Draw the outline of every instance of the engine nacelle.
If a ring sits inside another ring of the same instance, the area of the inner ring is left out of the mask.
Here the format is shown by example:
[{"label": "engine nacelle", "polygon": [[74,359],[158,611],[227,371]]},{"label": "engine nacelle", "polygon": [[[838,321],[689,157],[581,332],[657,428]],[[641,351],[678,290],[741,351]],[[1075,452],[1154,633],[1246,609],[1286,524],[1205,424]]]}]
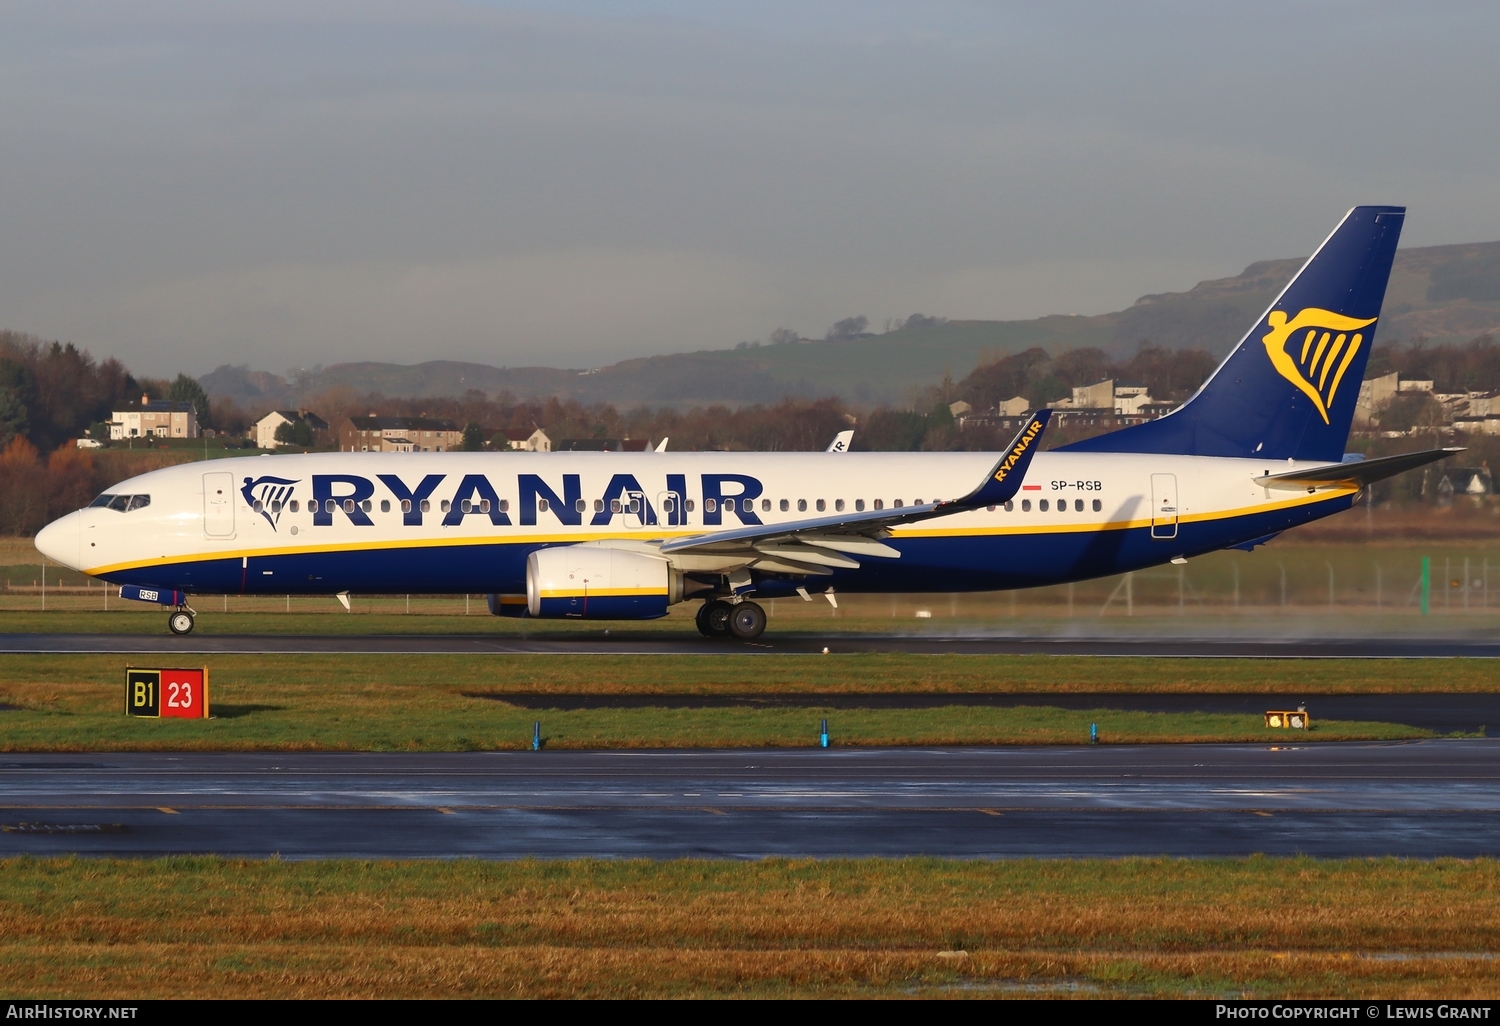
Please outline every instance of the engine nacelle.
[{"label": "engine nacelle", "polygon": [[682,577],[662,558],[638,552],[586,545],[543,548],[530,553],[527,564],[527,615],[538,618],[649,619],[664,616],[669,605],[682,599]]}]

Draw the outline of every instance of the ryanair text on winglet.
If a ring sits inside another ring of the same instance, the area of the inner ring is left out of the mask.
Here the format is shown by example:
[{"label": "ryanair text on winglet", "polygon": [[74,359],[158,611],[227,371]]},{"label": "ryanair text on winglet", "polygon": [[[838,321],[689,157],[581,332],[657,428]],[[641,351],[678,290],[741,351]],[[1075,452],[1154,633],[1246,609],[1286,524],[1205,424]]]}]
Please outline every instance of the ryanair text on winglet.
[{"label": "ryanair text on winglet", "polygon": [[1009,472],[1024,455],[1041,431],[1044,425],[1043,421],[1038,419],[1032,421],[1006,458],[1002,461],[993,478],[996,482],[1002,482]]}]

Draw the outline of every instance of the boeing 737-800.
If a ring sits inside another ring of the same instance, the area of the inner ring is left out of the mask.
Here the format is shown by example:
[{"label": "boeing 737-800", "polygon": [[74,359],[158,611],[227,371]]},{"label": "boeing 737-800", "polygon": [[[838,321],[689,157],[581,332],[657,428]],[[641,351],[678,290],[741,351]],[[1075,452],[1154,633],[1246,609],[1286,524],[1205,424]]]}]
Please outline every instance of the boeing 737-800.
[{"label": "boeing 737-800", "polygon": [[53,560],[119,586],[123,596],[170,606],[170,629],[184,634],[193,628],[192,594],[484,593],[496,614],[539,618],[646,619],[664,616],[672,603],[701,598],[697,624],[705,635],[756,638],[767,620],[756,599],[797,594],[1016,589],[1112,575],[1230,547],[1252,547],[1287,529],[1346,510],[1367,484],[1456,452],[1445,448],[1367,461],[1344,456],[1346,442],[1405,213],[1402,207],[1366,206],[1351,210],[1197,393],[1163,418],[1045,452],[1039,451],[1050,411],[1034,413],[1005,452],[996,453],[321,453],[233,459],[171,467],[123,481],[91,504],[50,524],[35,538],[38,549]]}]

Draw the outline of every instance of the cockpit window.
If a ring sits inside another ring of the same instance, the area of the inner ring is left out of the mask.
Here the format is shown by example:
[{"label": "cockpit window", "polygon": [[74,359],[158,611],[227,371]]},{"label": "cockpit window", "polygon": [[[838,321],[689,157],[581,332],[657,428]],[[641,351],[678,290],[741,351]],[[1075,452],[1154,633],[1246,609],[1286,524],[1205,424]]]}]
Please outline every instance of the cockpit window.
[{"label": "cockpit window", "polygon": [[122,495],[105,493],[99,496],[90,504],[90,508],[97,507],[106,508],[121,512],[125,512],[149,506],[151,500],[149,495]]}]

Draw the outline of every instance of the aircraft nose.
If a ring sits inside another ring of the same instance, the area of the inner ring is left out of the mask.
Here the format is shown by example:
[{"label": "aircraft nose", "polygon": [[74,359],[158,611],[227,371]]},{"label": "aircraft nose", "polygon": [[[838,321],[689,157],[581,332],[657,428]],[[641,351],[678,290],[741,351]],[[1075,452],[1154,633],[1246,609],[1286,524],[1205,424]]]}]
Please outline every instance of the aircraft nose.
[{"label": "aircraft nose", "polygon": [[35,547],[47,558],[72,569],[79,569],[80,559],[81,515],[75,511],[49,524],[36,534],[34,541]]}]

